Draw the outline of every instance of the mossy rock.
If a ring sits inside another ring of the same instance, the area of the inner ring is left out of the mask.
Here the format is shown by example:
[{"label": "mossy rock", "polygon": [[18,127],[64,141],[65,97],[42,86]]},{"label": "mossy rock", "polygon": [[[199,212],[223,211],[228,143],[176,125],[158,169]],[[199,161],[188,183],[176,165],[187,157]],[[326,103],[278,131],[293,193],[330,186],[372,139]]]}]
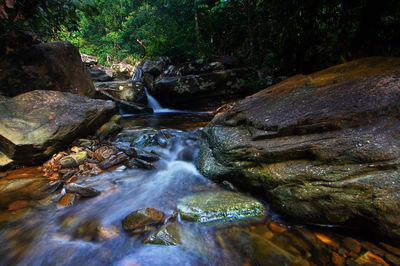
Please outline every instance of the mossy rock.
[{"label": "mossy rock", "polygon": [[201,223],[206,222],[235,221],[263,216],[265,212],[264,206],[258,201],[252,198],[241,195],[240,194],[226,191],[214,191],[212,192],[201,192],[183,198],[178,201],[177,207],[182,219]]}]

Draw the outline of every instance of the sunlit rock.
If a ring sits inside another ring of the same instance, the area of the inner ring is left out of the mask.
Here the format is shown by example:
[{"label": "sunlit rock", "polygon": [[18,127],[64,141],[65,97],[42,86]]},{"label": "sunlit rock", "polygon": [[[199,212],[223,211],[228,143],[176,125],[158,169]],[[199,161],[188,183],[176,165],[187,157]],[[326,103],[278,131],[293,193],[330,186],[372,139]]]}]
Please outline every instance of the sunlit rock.
[{"label": "sunlit rock", "polygon": [[258,217],[262,217],[264,215],[265,211],[264,207],[262,203],[252,198],[240,195],[241,194],[225,191],[215,191],[211,192],[200,192],[183,198],[178,201],[177,207],[182,219],[198,222],[208,222],[231,221],[241,220]]}]

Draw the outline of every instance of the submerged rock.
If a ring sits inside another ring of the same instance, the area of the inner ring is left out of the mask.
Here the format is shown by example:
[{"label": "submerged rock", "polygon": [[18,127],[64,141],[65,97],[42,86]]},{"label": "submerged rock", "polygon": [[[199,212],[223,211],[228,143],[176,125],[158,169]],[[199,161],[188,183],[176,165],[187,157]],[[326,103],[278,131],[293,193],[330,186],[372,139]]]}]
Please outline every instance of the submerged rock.
[{"label": "submerged rock", "polygon": [[163,222],[165,218],[163,213],[162,212],[152,208],[144,208],[133,212],[123,219],[122,223],[123,229],[128,231],[135,230],[146,227],[147,226],[155,225],[159,224]]},{"label": "submerged rock", "polygon": [[400,182],[399,178],[400,150],[400,88],[398,68],[400,64],[399,58],[376,58],[362,59],[343,64],[306,76],[298,75],[238,102],[231,108],[214,118],[204,130],[200,143],[201,148],[197,163],[198,168],[207,177],[221,181],[226,180],[238,186],[261,194],[270,201],[274,210],[282,214],[311,223],[337,224],[346,222],[363,221],[364,225],[369,224],[377,232],[387,237],[400,239]]},{"label": "submerged rock", "polygon": [[251,233],[237,227],[232,228],[224,231],[220,234],[227,242],[231,244],[239,251],[245,255],[249,257],[254,265],[269,265],[273,266],[278,265],[297,265],[306,266],[311,265],[307,261],[300,257],[294,255],[286,251],[269,240],[257,235],[258,234]]},{"label": "submerged rock", "polygon": [[48,91],[38,90],[19,95],[4,102],[0,102],[0,150],[10,158],[25,165],[29,165],[41,163],[60,150],[65,149],[75,138],[92,133],[98,127],[108,120],[116,111],[115,104],[101,100],[88,99],[88,98],[73,94],[54,91]]},{"label": "submerged rock", "polygon": [[181,245],[180,226],[177,222],[170,222],[165,225],[161,226],[158,230],[154,232],[148,237],[146,239],[144,242],[150,244],[156,244],[161,245],[172,246]]},{"label": "submerged rock", "polygon": [[79,185],[75,183],[70,183],[65,186],[65,189],[67,193],[75,193],[80,195],[83,197],[93,197],[97,196],[101,194],[101,192],[93,188],[80,185]]},{"label": "submerged rock", "polygon": [[229,221],[234,221],[252,218],[261,217],[264,215],[265,211],[264,207],[262,203],[252,198],[240,195],[241,194],[225,191],[213,191],[211,192],[200,192],[183,198],[178,201],[177,207],[182,219],[198,222]]}]

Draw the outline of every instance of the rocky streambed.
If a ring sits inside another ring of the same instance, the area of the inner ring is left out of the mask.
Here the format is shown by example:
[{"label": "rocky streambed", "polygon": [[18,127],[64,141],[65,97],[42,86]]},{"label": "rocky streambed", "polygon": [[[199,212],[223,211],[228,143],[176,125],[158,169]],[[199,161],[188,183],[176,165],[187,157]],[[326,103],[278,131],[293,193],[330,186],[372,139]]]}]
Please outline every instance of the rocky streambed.
[{"label": "rocky streambed", "polygon": [[[1,264],[70,265],[82,264],[95,265],[101,264],[122,265],[250,265],[341,265],[360,265],[369,264],[396,265],[399,261],[399,250],[395,246],[366,237],[362,230],[354,231],[344,228],[334,230],[330,228],[288,223],[271,211],[267,202],[239,192],[230,182],[215,182],[203,177],[194,166],[194,160],[199,150],[198,137],[201,133],[197,128],[212,118],[207,114],[193,114],[158,114],[124,118],[119,122],[123,127],[122,131],[113,137],[101,141],[96,137],[76,142],[66,152],[52,158],[41,167],[24,168],[1,173],[0,188],[2,207],[0,214],[0,252]],[[100,174],[92,164],[102,165],[119,152],[130,158],[109,167],[99,167]],[[136,150],[136,156],[128,151]],[[86,151],[83,157],[76,155]],[[133,166],[128,161],[135,161]]]}]

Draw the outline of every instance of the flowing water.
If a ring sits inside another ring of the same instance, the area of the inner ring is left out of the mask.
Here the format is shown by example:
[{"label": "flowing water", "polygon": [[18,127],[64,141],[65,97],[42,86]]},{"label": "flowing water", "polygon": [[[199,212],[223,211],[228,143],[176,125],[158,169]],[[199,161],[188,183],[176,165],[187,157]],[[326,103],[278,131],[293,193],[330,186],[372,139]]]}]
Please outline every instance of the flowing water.
[{"label": "flowing water", "polygon": [[[101,195],[90,199],[80,200],[71,206],[64,207],[45,199],[37,202],[28,208],[18,211],[3,210],[0,214],[0,265],[241,265],[260,264],[279,265],[281,257],[300,258],[300,265],[318,265],[331,263],[332,254],[338,250],[338,244],[345,236],[323,228],[313,229],[297,225],[288,225],[280,222],[278,217],[269,213],[263,221],[241,224],[211,225],[182,221],[178,215],[176,223],[180,226],[180,244],[168,246],[162,245],[146,244],[145,240],[150,233],[130,234],[121,229],[121,221],[130,213],[141,208],[151,207],[162,211],[168,216],[174,213],[178,199],[199,191],[220,191],[222,187],[203,177],[194,166],[193,159],[199,150],[196,136],[200,133],[198,128],[204,126],[211,118],[208,114],[176,114],[167,116],[162,114],[144,115],[127,118],[122,121],[125,131],[113,141],[116,146],[130,145],[129,133],[138,130],[160,130],[170,138],[164,147],[150,144],[143,149],[152,150],[161,155],[161,160],[157,162],[155,170],[126,169],[121,167],[109,172],[79,180],[78,183],[90,186],[102,191]],[[240,228],[243,242],[232,234],[231,228]],[[26,174],[17,173],[30,179],[37,170],[25,170]],[[55,190],[53,197],[60,192]]]}]

